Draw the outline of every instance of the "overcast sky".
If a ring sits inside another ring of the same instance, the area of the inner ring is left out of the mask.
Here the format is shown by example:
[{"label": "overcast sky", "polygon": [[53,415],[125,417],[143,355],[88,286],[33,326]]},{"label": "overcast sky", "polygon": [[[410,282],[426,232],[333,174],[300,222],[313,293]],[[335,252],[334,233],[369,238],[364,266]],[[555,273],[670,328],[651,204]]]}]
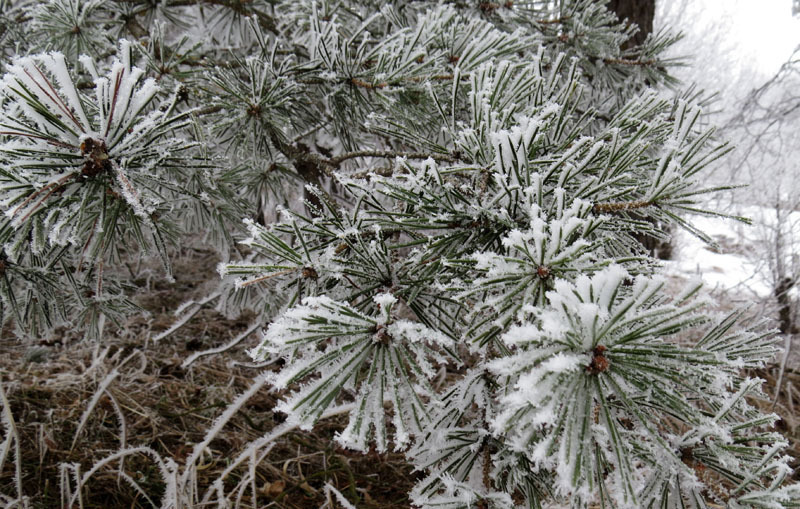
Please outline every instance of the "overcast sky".
[{"label": "overcast sky", "polygon": [[732,9],[733,24],[730,35],[740,41],[742,47],[750,50],[744,54],[751,53],[758,68],[769,73],[774,73],[800,43],[800,17],[791,17],[792,0],[702,0],[703,4],[709,4],[709,11],[725,9]]},{"label": "overcast sky", "polygon": [[685,84],[695,83],[707,91],[718,91],[724,101],[735,104],[739,98],[771,77],[789,57],[794,49],[800,45],[800,17],[793,18],[791,10],[792,0],[657,0],[656,30],[665,25],[685,33],[685,38],[671,51],[673,55],[683,57],[689,65],[684,68],[673,69],[673,74],[683,80]]}]

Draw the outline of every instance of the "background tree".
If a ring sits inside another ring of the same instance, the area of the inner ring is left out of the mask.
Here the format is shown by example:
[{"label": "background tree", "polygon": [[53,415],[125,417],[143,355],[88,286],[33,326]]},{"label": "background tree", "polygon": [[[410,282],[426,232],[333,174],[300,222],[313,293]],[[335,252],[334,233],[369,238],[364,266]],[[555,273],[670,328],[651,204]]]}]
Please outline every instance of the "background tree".
[{"label": "background tree", "polygon": [[623,49],[627,49],[631,47],[643,44],[648,36],[653,32],[653,26],[656,9],[656,4],[655,0],[610,0],[607,5],[608,9],[616,14],[621,21],[628,20],[629,23],[637,27],[638,31],[627,41],[623,45]]},{"label": "background tree", "polygon": [[[798,142],[793,125],[799,101],[795,92],[797,85],[797,49],[778,44],[792,28],[788,6],[769,22],[775,26],[775,42],[769,50],[761,53],[771,53],[765,60],[781,58],[780,49],[786,51],[787,60],[766,71],[763,62],[742,57],[743,49],[725,41],[726,34],[743,31],[740,22],[733,16],[742,6],[731,5],[727,13],[731,18],[720,21],[718,25],[701,25],[703,17],[687,3],[662,6],[662,17],[686,25],[689,39],[682,50],[701,47],[704,53],[695,57],[712,67],[709,72],[698,72],[691,67],[680,70],[678,76],[687,81],[694,81],[711,90],[720,89],[710,118],[723,126],[721,133],[737,146],[734,154],[719,163],[709,174],[709,183],[733,182],[743,186],[718,197],[719,205],[730,213],[746,215],[753,220],[754,228],[739,229],[728,241],[728,250],[744,258],[748,266],[747,274],[742,276],[738,294],[750,302],[756,302],[764,314],[774,317],[787,345],[791,347],[796,313],[794,299],[797,266],[796,251],[798,237],[795,194],[797,169],[796,162]],[[709,36],[716,37],[709,45]]]}]

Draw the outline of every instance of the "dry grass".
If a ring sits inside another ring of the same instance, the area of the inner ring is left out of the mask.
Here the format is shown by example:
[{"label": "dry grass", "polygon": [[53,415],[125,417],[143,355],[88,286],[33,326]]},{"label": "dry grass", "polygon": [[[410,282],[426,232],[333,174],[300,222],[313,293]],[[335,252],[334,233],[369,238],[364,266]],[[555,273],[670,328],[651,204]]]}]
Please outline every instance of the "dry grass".
[{"label": "dry grass", "polygon": [[[20,437],[22,488],[32,507],[63,507],[60,464],[78,464],[83,475],[96,463],[124,447],[148,446],[165,460],[172,459],[180,470],[220,413],[264,370],[235,364],[250,360],[243,353],[245,344],[228,352],[201,358],[187,368],[180,366],[191,353],[222,345],[247,328],[252,316],[230,320],[206,308],[175,334],[155,344],[147,338],[168,327],[175,317],[168,313],[186,299],[198,297],[203,281],[214,275],[214,258],[194,256],[175,272],[182,275],[174,286],[155,286],[151,292],[143,291],[139,301],[153,316],[135,316],[99,344],[86,343],[62,329],[58,335],[32,343],[22,343],[7,334],[0,340],[0,375]],[[250,490],[245,490],[238,503],[242,507],[316,508],[326,505],[334,507],[328,483],[359,507],[408,508],[407,493],[416,478],[400,453],[364,455],[340,448],[332,439],[345,425],[343,415],[322,421],[311,433],[294,430],[279,438],[255,470],[256,500]],[[202,493],[252,440],[264,436],[284,420],[272,410],[279,395],[262,388],[242,406],[200,456],[191,473]],[[166,487],[156,461],[140,453],[104,466],[89,479],[81,497],[86,508],[151,507],[145,498],[120,477],[119,470],[126,472],[157,504]],[[14,469],[8,461],[0,476],[0,493],[14,495]],[[249,468],[245,464],[226,477],[224,488],[231,489]]]}]

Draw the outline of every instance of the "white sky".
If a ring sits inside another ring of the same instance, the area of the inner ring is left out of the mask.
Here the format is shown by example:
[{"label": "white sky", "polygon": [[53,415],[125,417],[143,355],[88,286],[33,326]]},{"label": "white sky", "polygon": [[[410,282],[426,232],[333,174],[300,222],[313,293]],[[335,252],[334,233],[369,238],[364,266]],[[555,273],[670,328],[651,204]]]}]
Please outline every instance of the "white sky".
[{"label": "white sky", "polygon": [[688,67],[673,69],[673,74],[686,84],[695,83],[703,90],[720,92],[720,97],[734,105],[745,94],[771,77],[790,56],[793,50],[800,45],[800,17],[793,18],[791,12],[792,0],[657,0],[656,30],[667,24],[671,31],[682,31],[686,37],[670,51],[675,56],[680,56],[688,63]]},{"label": "white sky", "polygon": [[793,18],[791,14],[792,0],[703,0],[712,10],[729,8],[733,11],[731,31],[731,35],[740,41],[743,49],[743,57],[751,56],[751,61],[760,71],[773,74],[800,43],[800,17]]}]

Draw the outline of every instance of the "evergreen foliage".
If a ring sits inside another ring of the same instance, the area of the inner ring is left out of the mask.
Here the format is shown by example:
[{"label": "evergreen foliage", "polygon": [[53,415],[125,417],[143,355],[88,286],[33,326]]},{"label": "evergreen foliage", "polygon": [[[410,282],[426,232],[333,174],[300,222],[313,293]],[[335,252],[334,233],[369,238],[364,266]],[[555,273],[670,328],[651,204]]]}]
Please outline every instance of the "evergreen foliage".
[{"label": "evergreen foliage", "polygon": [[760,380],[747,377],[746,370],[763,366],[775,352],[772,335],[761,322],[745,328],[738,313],[717,317],[693,286],[674,296],[634,236],[664,236],[653,224],[677,225],[705,238],[683,215],[705,212],[703,171],[728,150],[703,123],[697,101],[670,90],[672,62],[659,56],[677,38],[668,32],[651,36],[640,46],[620,50],[637,28],[621,24],[600,0],[435,2],[174,0],[51,0],[46,3],[0,0],[0,45],[6,58],[0,109],[0,205],[3,210],[0,292],[5,319],[27,336],[67,322],[101,338],[105,319],[118,320],[136,307],[128,297],[129,278],[113,267],[145,253],[161,260],[164,278],[172,277],[170,259],[178,242],[199,231],[223,256],[220,309],[256,308],[265,321],[263,339],[250,353],[256,361],[285,361],[266,380],[287,393],[279,408],[292,424],[308,429],[337,404],[352,403],[348,424],[336,440],[358,451],[400,449],[423,475],[410,497],[421,508],[555,507],[800,507],[800,486],[791,482],[783,437],[769,430],[777,416],[761,414],[747,399],[760,396]]}]

